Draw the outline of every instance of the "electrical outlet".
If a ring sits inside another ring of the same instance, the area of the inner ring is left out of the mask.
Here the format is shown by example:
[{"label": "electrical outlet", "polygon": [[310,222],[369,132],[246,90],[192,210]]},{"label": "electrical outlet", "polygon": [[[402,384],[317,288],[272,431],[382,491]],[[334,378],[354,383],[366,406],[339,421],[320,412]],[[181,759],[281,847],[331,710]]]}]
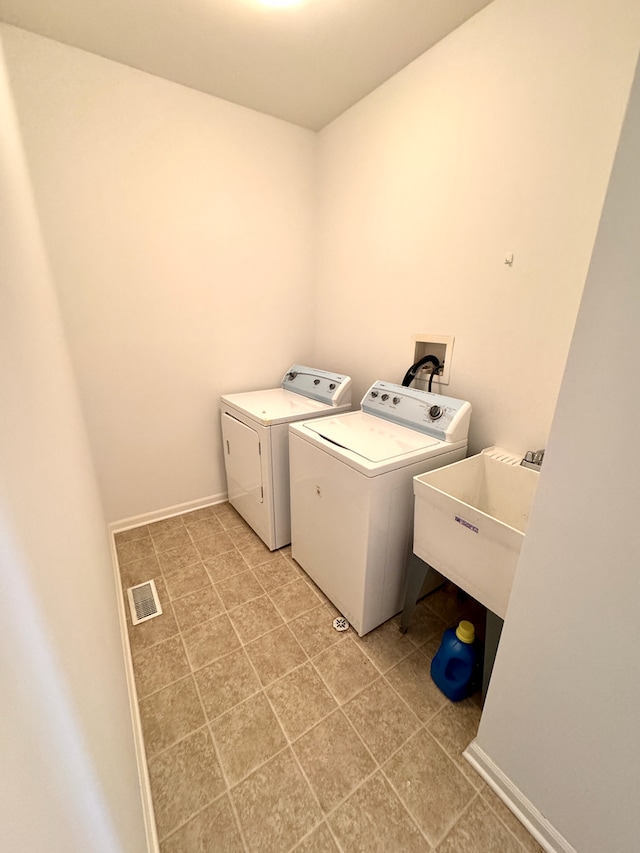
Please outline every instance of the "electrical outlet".
[{"label": "electrical outlet", "polygon": [[[428,333],[426,334],[413,336],[413,345],[414,349],[413,360],[414,364],[427,355],[435,355],[439,360],[441,365],[433,382],[445,385],[450,383],[450,371],[454,340],[454,336],[445,336]],[[432,366],[428,364],[419,371],[414,382],[416,388],[427,389]]]}]

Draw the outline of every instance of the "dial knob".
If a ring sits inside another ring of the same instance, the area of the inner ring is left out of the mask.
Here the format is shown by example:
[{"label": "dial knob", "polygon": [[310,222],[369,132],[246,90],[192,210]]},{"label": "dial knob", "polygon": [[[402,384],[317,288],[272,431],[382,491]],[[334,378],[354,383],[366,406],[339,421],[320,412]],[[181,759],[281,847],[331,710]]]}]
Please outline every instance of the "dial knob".
[{"label": "dial knob", "polygon": [[314,385],[316,385],[316,386],[320,384],[320,379],[316,378],[315,380],[314,378]]},{"label": "dial knob", "polygon": [[297,376],[297,372],[293,371],[292,371],[288,373],[287,377],[290,381],[294,380]]},{"label": "dial knob", "polygon": [[371,397],[373,398],[377,398],[378,396],[378,392],[374,390],[374,391],[371,392]]},{"label": "dial knob", "polygon": [[442,416],[443,412],[440,406],[434,404],[429,410],[429,415],[431,419],[436,420]]},{"label": "dial knob", "polygon": [[397,396],[396,395],[393,399],[393,403],[396,405],[399,403],[401,398]]},{"label": "dial knob", "polygon": [[382,395],[381,398],[382,401],[386,401],[389,399],[389,395],[385,393],[385,394]]},{"label": "dial knob", "polygon": [[334,390],[336,387],[336,383],[333,383],[333,382],[329,384],[329,388],[330,390]]}]

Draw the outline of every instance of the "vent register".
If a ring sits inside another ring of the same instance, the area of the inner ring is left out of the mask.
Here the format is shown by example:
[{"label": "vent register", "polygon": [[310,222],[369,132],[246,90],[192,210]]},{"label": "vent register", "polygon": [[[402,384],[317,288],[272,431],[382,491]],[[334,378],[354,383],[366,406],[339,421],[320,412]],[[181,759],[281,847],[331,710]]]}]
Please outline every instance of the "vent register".
[{"label": "vent register", "polygon": [[127,593],[131,615],[132,623],[134,626],[162,614],[162,608],[158,596],[154,580],[150,580],[141,584],[128,588]]}]

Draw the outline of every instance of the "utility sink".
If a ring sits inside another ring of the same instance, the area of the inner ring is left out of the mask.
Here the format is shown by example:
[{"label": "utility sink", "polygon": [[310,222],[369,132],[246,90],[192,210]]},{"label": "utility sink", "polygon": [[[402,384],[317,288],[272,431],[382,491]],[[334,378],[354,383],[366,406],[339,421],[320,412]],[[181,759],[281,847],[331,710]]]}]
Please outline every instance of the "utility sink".
[{"label": "utility sink", "polygon": [[477,455],[421,475],[414,477],[415,515],[413,551],[416,555],[504,620],[516,568],[539,478],[539,472],[494,457],[485,451]]}]

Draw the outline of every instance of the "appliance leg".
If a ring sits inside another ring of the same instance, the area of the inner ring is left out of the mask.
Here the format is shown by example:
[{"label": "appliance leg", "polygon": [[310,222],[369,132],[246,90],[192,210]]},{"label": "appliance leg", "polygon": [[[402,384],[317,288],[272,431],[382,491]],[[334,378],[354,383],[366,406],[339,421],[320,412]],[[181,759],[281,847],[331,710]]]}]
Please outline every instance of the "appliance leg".
[{"label": "appliance leg", "polygon": [[402,634],[406,633],[408,628],[411,617],[415,609],[420,591],[431,568],[428,564],[412,553],[409,559],[407,569],[407,576],[404,601],[401,619],[400,630]]},{"label": "appliance leg", "polygon": [[499,642],[504,622],[501,618],[487,608],[486,617],[486,632],[483,671],[482,696],[483,704],[486,697],[490,679]]}]

